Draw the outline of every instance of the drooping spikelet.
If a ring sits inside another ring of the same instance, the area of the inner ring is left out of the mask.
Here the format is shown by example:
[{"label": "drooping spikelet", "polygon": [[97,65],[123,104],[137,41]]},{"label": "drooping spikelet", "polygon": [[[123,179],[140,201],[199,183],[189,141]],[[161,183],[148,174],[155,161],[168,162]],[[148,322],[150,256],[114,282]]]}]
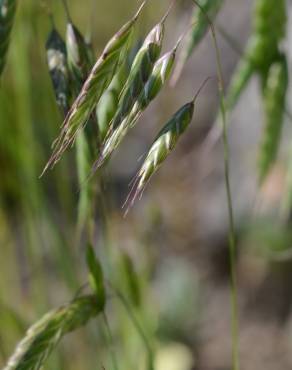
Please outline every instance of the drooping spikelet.
[{"label": "drooping spikelet", "polygon": [[123,120],[130,112],[150,77],[156,62],[159,57],[161,51],[164,34],[164,25],[171,8],[171,6],[168,11],[161,21],[153,28],[146,38],[143,44],[139,50],[133,62],[127,82],[119,101],[119,108],[115,115],[111,124],[111,128],[114,130],[121,124]]},{"label": "drooping spikelet", "polygon": [[285,108],[286,96],[288,85],[288,69],[286,57],[282,56],[280,60],[274,63],[271,67],[268,73],[268,77],[265,85],[264,94],[265,125],[259,156],[259,180],[261,184],[264,181],[276,157],[281,137]]},{"label": "drooping spikelet", "polygon": [[84,296],[76,299],[69,304],[47,314],[29,329],[23,339],[18,345],[13,355],[11,356],[3,370],[39,370],[44,364],[50,354],[65,335],[83,326],[91,319],[98,315],[101,310],[95,295],[91,296]]},{"label": "drooping spikelet", "polygon": [[201,86],[192,101],[182,106],[171,118],[158,134],[151,147],[137,175],[132,189],[126,202],[128,206],[127,211],[133,204],[137,197],[141,196],[150,179],[166,159],[171,152],[175,147],[179,139],[190,124],[192,120],[194,112],[195,102],[201,91],[210,78],[207,78]]},{"label": "drooping spikelet", "polygon": [[12,28],[16,10],[17,0],[0,0],[0,76],[3,71],[5,64],[6,60],[6,56],[9,45],[10,36]]},{"label": "drooping spikelet", "polygon": [[177,111],[159,133],[154,141],[138,174],[131,192],[128,199],[130,208],[133,204],[135,199],[141,195],[153,174],[158,170],[160,166],[165,160],[176,145],[180,137],[189,125],[193,117],[194,109],[194,101],[193,101],[186,104]]},{"label": "drooping spikelet", "polygon": [[169,77],[173,69],[178,43],[173,49],[161,57],[155,64],[149,79],[143,89],[139,97],[136,101],[130,113],[126,116],[122,122],[110,135],[106,141],[101,151],[101,154],[97,161],[93,164],[92,172],[94,172],[108,160],[114,151],[120,144],[130,129],[134,127],[143,112],[158,94],[162,89]]},{"label": "drooping spikelet", "polygon": [[92,112],[98,103],[100,98],[110,83],[115,73],[121,64],[129,45],[130,40],[137,20],[146,2],[144,1],[137,14],[116,33],[113,38],[109,41],[102,54],[92,69],[71,109],[65,119],[63,126],[52,155],[47,164],[43,172],[52,167],[56,164],[66,149],[73,144],[76,137],[77,132],[85,126]]}]

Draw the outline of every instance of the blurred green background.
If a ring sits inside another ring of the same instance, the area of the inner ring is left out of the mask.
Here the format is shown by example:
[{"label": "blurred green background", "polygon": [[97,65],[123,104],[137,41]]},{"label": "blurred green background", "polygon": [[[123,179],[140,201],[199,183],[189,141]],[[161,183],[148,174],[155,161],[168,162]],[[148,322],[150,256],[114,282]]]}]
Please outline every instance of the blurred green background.
[{"label": "blurred green background", "polygon": [[[211,81],[198,100],[194,125],[146,191],[144,196],[125,219],[121,208],[128,192],[128,186],[139,165],[137,158],[145,153],[158,129],[179,106],[191,97],[205,78],[216,74],[215,56],[211,40],[207,37],[189,62],[176,88],[167,87],[156,102],[146,111],[141,123],[124,143],[107,170],[112,185],[105,190],[110,202],[107,236],[104,235],[100,203],[96,207],[96,248],[105,268],[106,276],[119,284],[120,289],[128,292],[121,255],[130,255],[136,272],[142,302],[134,310],[155,350],[156,370],[230,370],[230,324],[228,246],[228,229],[223,170],[223,153],[220,143],[209,151],[204,151],[201,145],[217,114],[218,100],[216,83]],[[51,26],[47,10],[51,9],[59,32],[64,35],[66,18],[61,0],[23,0],[19,2],[6,65],[0,87],[0,340],[0,367],[4,364],[28,326],[49,310],[69,301],[86,280],[83,241],[76,238],[78,187],[74,150],[69,151],[55,169],[39,179],[43,167],[49,156],[51,144],[58,132],[62,119],[57,108],[47,67],[45,45]],[[292,366],[291,312],[292,242],[290,210],[283,206],[290,143],[285,140],[280,156],[265,187],[260,190],[256,184],[254,162],[262,121],[257,80],[253,80],[230,118],[233,122],[230,132],[232,185],[234,198],[238,251],[236,269],[239,278],[240,338],[242,369],[289,370]],[[99,319],[65,339],[57,353],[51,356],[46,369],[112,369],[112,351],[118,360],[118,369],[145,369],[145,346],[123,307],[114,297],[109,296],[108,316],[113,338],[109,338],[105,325]],[[136,11],[137,0],[67,0],[73,21],[84,34],[91,37],[97,57],[106,42]],[[227,0],[218,21],[243,49],[250,30],[250,14],[253,1]],[[174,44],[179,34],[186,28],[192,6],[189,1],[180,1],[167,22],[166,49]],[[142,36],[161,18],[170,2],[149,0],[138,27],[138,34]],[[224,75],[228,84],[239,56],[219,34],[219,43],[223,58]],[[284,131],[291,135],[289,118]]]}]

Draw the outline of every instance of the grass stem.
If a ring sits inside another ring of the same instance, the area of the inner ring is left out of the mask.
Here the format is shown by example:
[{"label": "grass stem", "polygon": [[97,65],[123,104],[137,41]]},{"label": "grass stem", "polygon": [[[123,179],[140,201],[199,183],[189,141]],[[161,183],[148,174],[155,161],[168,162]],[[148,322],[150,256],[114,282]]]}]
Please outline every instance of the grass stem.
[{"label": "grass stem", "polygon": [[218,86],[220,102],[220,108],[222,120],[222,125],[223,131],[222,136],[224,151],[224,172],[227,200],[229,224],[229,237],[230,271],[231,297],[232,325],[232,356],[233,370],[240,370],[239,359],[239,349],[238,318],[237,282],[235,269],[236,251],[236,244],[234,220],[232,201],[232,196],[230,182],[230,175],[229,146],[227,130],[226,107],[224,89],[224,85],[222,68],[221,57],[214,26],[212,22],[202,6],[195,0],[193,1],[205,15],[210,27],[216,55],[216,60],[218,80]]},{"label": "grass stem", "polygon": [[111,356],[112,364],[114,370],[118,370],[118,365],[115,353],[113,347],[113,337],[112,335],[110,326],[105,312],[103,312],[102,317],[103,315],[103,319],[105,326],[106,334]]},{"label": "grass stem", "polygon": [[112,283],[110,286],[119,300],[120,300],[124,307],[126,311],[142,341],[144,345],[148,355],[148,370],[152,370],[154,369],[153,360],[154,357],[152,348],[146,335],[138,320],[134,314],[130,305],[122,293],[120,293],[114,286],[113,288]]}]

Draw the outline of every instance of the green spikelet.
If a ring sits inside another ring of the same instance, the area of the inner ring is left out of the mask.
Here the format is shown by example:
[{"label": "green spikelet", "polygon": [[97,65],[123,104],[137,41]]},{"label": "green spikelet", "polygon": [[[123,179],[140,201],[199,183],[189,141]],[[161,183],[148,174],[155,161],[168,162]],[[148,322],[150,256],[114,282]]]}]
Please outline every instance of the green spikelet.
[{"label": "green spikelet", "polygon": [[136,198],[141,196],[150,179],[166,159],[171,152],[175,147],[179,139],[191,122],[194,111],[194,101],[186,104],[178,110],[160,132],[154,141],[138,174],[131,192],[126,203],[129,205],[128,209],[133,205]]},{"label": "green spikelet", "polygon": [[0,0],[0,77],[2,73],[5,65],[6,60],[6,56],[9,45],[10,36],[12,28],[16,10],[16,6],[17,2],[16,0]]},{"label": "green spikelet", "polygon": [[47,62],[53,86],[56,98],[57,103],[64,116],[66,115],[69,109],[70,105],[70,84],[67,60],[66,46],[64,41],[55,28],[53,28],[50,34],[46,43],[47,58]]},{"label": "green spikelet", "polygon": [[63,124],[61,132],[54,148],[53,153],[46,166],[43,172],[52,167],[57,163],[66,149],[73,144],[78,131],[83,129],[105,90],[106,90],[117,70],[122,63],[129,46],[129,44],[137,20],[146,2],[144,2],[135,16],[114,35],[105,48],[101,56],[93,67],[78,96],[71,108]]},{"label": "green spikelet", "polygon": [[3,370],[38,370],[42,367],[50,354],[56,347],[61,339],[67,334],[83,326],[91,319],[95,317],[100,313],[100,309],[97,303],[95,296],[85,296],[76,299],[71,303],[66,306],[62,307],[47,314],[27,331],[26,335],[16,348],[14,353]]},{"label": "green spikelet", "polygon": [[109,88],[103,95],[100,100],[100,102],[97,111],[97,118],[100,136],[102,142],[103,142],[108,132],[110,126],[110,122],[111,122],[116,112],[119,102],[119,93],[116,89],[112,88]]},{"label": "green spikelet", "polygon": [[158,58],[161,51],[164,32],[164,20],[154,27],[145,40],[142,46],[138,52],[133,62],[130,72],[128,80],[119,101],[119,108],[114,118],[113,117],[112,128],[114,129],[118,127],[126,116],[128,115],[148,80],[152,72],[154,65]]},{"label": "green spikelet", "polygon": [[155,64],[150,77],[140,95],[136,101],[130,113],[126,116],[122,122],[110,135],[102,148],[100,157],[98,159],[93,165],[92,172],[94,172],[108,160],[114,151],[120,144],[130,129],[134,127],[143,112],[147,107],[159,93],[169,78],[173,69],[177,48],[177,44],[174,49],[162,56]]},{"label": "green spikelet", "polygon": [[124,91],[130,73],[131,67],[136,56],[141,46],[141,42],[139,39],[136,43],[129,54],[127,59],[122,65],[120,69],[116,74],[113,79],[110,85],[101,98],[96,111],[99,130],[99,134],[101,139],[102,144],[108,134],[113,119],[118,109],[119,101],[123,91]]},{"label": "green spikelet", "polygon": [[193,26],[187,37],[185,41],[181,52],[179,56],[177,65],[176,69],[174,73],[173,81],[175,84],[181,74],[183,69],[186,62],[195,50],[198,45],[206,35],[210,26],[206,14],[208,15],[210,21],[214,21],[219,12],[223,6],[224,0],[203,0],[199,2],[201,6],[204,10],[204,12],[200,9],[198,7],[194,9],[192,17],[192,22]]},{"label": "green spikelet", "polygon": [[96,111],[100,138],[101,142],[103,142],[109,130],[111,122],[117,111],[119,103],[119,98],[124,86],[125,86],[129,72],[128,68],[128,64],[126,61],[122,66],[117,74],[116,74],[107,90],[106,90],[101,98]]},{"label": "green spikelet", "polygon": [[281,134],[283,123],[285,107],[286,94],[288,86],[288,70],[286,58],[283,55],[280,60],[272,65],[269,71],[266,83],[265,85],[264,96],[265,122],[266,121],[262,142],[260,147],[259,160],[259,180],[261,184],[264,181],[276,157],[281,137]]}]

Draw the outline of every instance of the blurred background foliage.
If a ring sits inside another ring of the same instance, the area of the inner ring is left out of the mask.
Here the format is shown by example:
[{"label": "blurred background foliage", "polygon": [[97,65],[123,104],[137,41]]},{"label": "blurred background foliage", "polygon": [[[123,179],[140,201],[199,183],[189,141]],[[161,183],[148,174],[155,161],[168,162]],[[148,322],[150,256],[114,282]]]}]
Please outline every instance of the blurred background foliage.
[{"label": "blurred background foliage", "polygon": [[[228,253],[228,229],[221,143],[209,148],[202,144],[217,115],[218,101],[216,82],[210,83],[198,100],[194,123],[178,148],[125,220],[121,208],[128,191],[128,186],[138,167],[137,158],[145,153],[159,127],[173,111],[192,96],[204,78],[216,75],[215,56],[211,39],[207,36],[188,63],[176,88],[167,87],[156,102],[147,110],[139,127],[128,137],[109,167],[110,188],[106,188],[106,197],[110,197],[110,208],[105,232],[100,203],[96,207],[96,250],[104,265],[106,277],[115,282],[130,300],[133,288],[127,279],[128,257],[135,272],[138,295],[133,301],[133,309],[155,350],[156,370],[217,370],[230,369],[230,327]],[[45,45],[51,26],[47,10],[51,9],[59,32],[64,36],[66,20],[62,1],[21,0],[18,5],[7,61],[0,85],[0,241],[1,248],[0,269],[0,365],[3,365],[28,326],[48,310],[70,300],[86,280],[83,240],[78,240],[76,233],[78,186],[74,152],[68,152],[56,168],[41,179],[39,175],[50,153],[50,147],[63,121],[57,108],[47,67]],[[290,196],[286,181],[289,170],[289,145],[291,141],[291,119],[287,117],[280,154],[264,186],[258,188],[255,161],[263,123],[259,83],[254,77],[230,117],[231,168],[238,246],[236,269],[239,278],[240,334],[240,353],[243,369],[289,370],[292,366],[291,311],[292,246]],[[144,344],[124,308],[114,296],[109,296],[108,319],[114,338],[109,337],[104,321],[98,319],[92,324],[65,339],[57,353],[52,356],[45,368],[74,370],[98,368],[112,369],[112,351],[117,359],[119,370],[135,368],[143,369],[145,353]],[[91,36],[97,57],[109,38],[136,11],[136,0],[69,0],[68,4],[74,22],[85,35]],[[250,31],[252,0],[226,0],[217,22],[236,42],[237,47],[243,50]],[[180,1],[167,22],[167,48],[173,45],[176,38],[186,27],[192,6],[190,1]],[[138,32],[142,37],[161,18],[169,1],[150,1],[139,24]],[[239,55],[220,33],[218,37],[223,58],[224,76],[228,85]],[[289,31],[286,43],[292,38]]]}]

